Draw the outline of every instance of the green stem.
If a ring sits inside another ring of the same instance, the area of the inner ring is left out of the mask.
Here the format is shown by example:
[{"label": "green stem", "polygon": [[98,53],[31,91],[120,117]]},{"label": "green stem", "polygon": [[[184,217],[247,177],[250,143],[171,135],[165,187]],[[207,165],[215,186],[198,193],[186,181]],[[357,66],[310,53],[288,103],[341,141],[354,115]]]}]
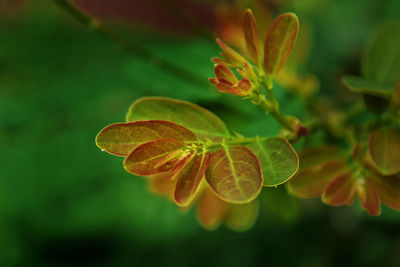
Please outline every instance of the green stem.
[{"label": "green stem", "polygon": [[134,56],[154,65],[175,76],[185,80],[191,83],[195,83],[202,87],[208,87],[210,86],[206,79],[189,71],[186,69],[173,64],[157,56],[148,50],[123,38],[123,37],[111,31],[98,20],[89,16],[81,11],[67,0],[54,0],[57,5],[63,9],[81,23],[89,28],[96,33],[109,40],[117,44],[123,50]]},{"label": "green stem", "polygon": [[[250,144],[258,142],[261,142],[269,138],[270,137],[260,137],[256,136],[258,137],[244,138],[241,137],[239,138],[225,139],[220,142],[214,142],[209,144],[202,142],[198,142],[199,145],[203,145],[207,147],[207,149],[218,147],[222,147],[224,145],[233,145],[246,144]],[[190,144],[194,143],[192,141],[187,141],[186,143]]]}]

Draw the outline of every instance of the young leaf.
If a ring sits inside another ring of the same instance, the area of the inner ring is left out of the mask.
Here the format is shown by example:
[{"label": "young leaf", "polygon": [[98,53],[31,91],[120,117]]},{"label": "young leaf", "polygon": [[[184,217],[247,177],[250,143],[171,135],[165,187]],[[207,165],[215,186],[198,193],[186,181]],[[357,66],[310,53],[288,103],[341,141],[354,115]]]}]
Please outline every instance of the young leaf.
[{"label": "young leaf", "polygon": [[357,189],[357,181],[354,177],[352,172],[348,172],[343,174],[342,174],[335,178],[328,186],[322,196],[322,201],[328,204],[338,206],[346,204],[351,204],[355,193]]},{"label": "young leaf", "polygon": [[196,140],[196,136],[189,130],[184,127],[174,123],[166,121],[154,120],[148,121],[139,121],[127,123],[118,123],[110,125],[101,130],[96,139],[96,143],[99,148],[109,153],[120,156],[126,156],[134,150],[138,146],[144,143],[158,139],[173,138],[185,141],[189,141]]},{"label": "young leaf", "polygon": [[369,152],[372,160],[376,166],[379,171],[384,175],[391,175],[396,173],[400,171],[400,132],[393,129],[381,128],[383,129],[378,129],[371,133],[369,137]]},{"label": "young leaf", "polygon": [[250,150],[245,147],[240,145],[234,146],[226,146],[212,153],[209,166],[206,172],[206,179],[211,188],[219,197],[228,202],[238,204],[248,203],[257,197],[261,189],[263,180],[259,162],[254,154]]},{"label": "young leaf", "polygon": [[385,85],[390,86],[394,89],[395,85],[400,79],[400,36],[400,23],[396,22],[397,23],[388,23],[381,26],[374,34],[366,51],[362,64],[362,70],[365,77],[369,80]]},{"label": "young leaf", "polygon": [[338,147],[332,146],[318,146],[320,147],[305,148],[299,155],[300,161],[300,165],[299,170],[301,171],[303,170],[317,167],[318,168],[328,162],[333,161],[340,160],[346,162],[346,156],[344,151]]},{"label": "young leaf", "polygon": [[257,198],[255,200],[247,204],[238,205],[232,204],[230,205],[227,217],[225,221],[226,225],[231,229],[238,232],[243,232],[251,228],[255,222],[258,216],[259,210],[259,202]]},{"label": "young leaf", "polygon": [[360,200],[362,205],[368,212],[371,216],[376,216],[380,215],[381,209],[379,195],[374,187],[367,177],[367,179],[361,183],[356,192],[357,196]]},{"label": "young leaf", "polygon": [[375,188],[379,195],[381,202],[390,207],[397,210],[400,210],[400,177],[395,175],[389,176],[382,176],[378,174],[371,172],[367,177],[367,181]]},{"label": "young leaf", "polygon": [[173,195],[175,188],[176,184],[176,180],[170,180],[169,178],[171,174],[168,172],[164,172],[162,173],[158,173],[150,177],[149,176],[149,181],[148,185],[151,192],[161,196],[163,196],[171,200],[173,199]]},{"label": "young leaf", "polygon": [[185,143],[181,140],[169,138],[170,139],[162,139],[153,141],[143,144],[139,146],[130,154],[125,158],[124,164],[124,168],[129,172],[136,175],[146,176],[155,174],[160,172],[159,168],[158,168],[160,160],[163,160],[165,155],[172,153],[178,150],[182,150],[182,154],[184,146],[185,148]]},{"label": "young leaf", "polygon": [[253,62],[257,65],[259,65],[260,61],[260,57],[259,44],[257,28],[255,19],[251,10],[247,9],[244,14],[242,25],[243,30],[246,43],[246,45],[247,51]]},{"label": "young leaf", "polygon": [[289,192],[295,196],[307,198],[321,196],[332,180],[339,175],[346,171],[346,161],[340,160],[332,160],[334,161],[329,161],[316,167],[303,170],[297,173],[287,184]]},{"label": "young leaf", "polygon": [[195,133],[198,138],[204,141],[208,138],[215,141],[230,137],[229,131],[223,121],[214,114],[207,110],[197,105],[187,102],[161,97],[144,97],[134,102],[130,107],[126,117],[126,121],[147,120],[158,119],[170,121],[186,127]]},{"label": "young leaf", "polygon": [[203,178],[209,162],[210,157],[210,153],[206,152],[201,154],[195,155],[193,159],[185,165],[185,166],[179,173],[176,178],[177,182],[175,191],[174,196],[175,203],[180,206],[185,207],[191,203],[195,196],[199,188],[201,182]]},{"label": "young leaf", "polygon": [[228,204],[215,195],[215,193],[210,190],[207,185],[207,188],[203,191],[198,204],[197,209],[197,216],[198,220],[203,227],[210,230],[217,228],[222,222],[225,218],[228,206]]},{"label": "young leaf", "polygon": [[259,160],[263,175],[264,182],[263,185],[266,186],[275,186],[283,183],[290,179],[298,170],[299,162],[297,154],[289,143],[285,139],[279,138],[271,138],[264,141],[255,143],[247,146],[255,155]]},{"label": "young leaf", "polygon": [[284,13],[275,19],[272,24],[270,28],[264,43],[264,70],[267,75],[274,75],[278,74],[286,62],[294,45],[298,32],[299,27],[299,23],[298,19],[296,15],[292,13]]},{"label": "young leaf", "polygon": [[364,78],[349,76],[343,77],[343,81],[346,86],[351,91],[358,93],[362,93],[381,97],[389,99],[391,96],[393,92],[394,88],[393,86],[389,86],[364,79]]}]

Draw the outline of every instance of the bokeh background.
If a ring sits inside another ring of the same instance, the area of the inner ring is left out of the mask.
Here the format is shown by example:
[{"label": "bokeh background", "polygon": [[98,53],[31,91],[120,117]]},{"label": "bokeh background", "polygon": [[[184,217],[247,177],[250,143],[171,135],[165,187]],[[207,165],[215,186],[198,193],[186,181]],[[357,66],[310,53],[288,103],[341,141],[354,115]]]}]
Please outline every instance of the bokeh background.
[{"label": "bokeh background", "polygon": [[[284,188],[262,190],[260,217],[252,229],[244,233],[235,233],[223,226],[210,233],[198,225],[194,211],[182,212],[167,200],[149,193],[145,179],[128,174],[122,167],[122,159],[101,152],[94,144],[95,135],[106,125],[124,120],[125,113],[132,102],[142,96],[158,95],[191,101],[210,109],[221,117],[231,129],[246,135],[275,135],[279,129],[278,125],[260,111],[236,97],[219,94],[206,80],[213,75],[211,58],[217,55],[219,50],[214,41],[215,33],[221,30],[222,16],[235,20],[244,8],[253,7],[257,17],[275,16],[281,12],[292,11],[299,15],[301,26],[309,35],[306,49],[298,53],[307,53],[297,70],[317,76],[320,83],[320,93],[334,98],[345,91],[339,79],[344,74],[358,74],[362,50],[375,27],[388,20],[400,18],[400,0],[309,0],[221,1],[180,0],[166,1],[98,1],[80,0],[71,2],[133,44],[127,51],[115,42],[97,33],[92,26],[82,24],[60,5],[61,1],[39,0],[0,0],[0,266],[294,266],[400,266],[400,213],[384,208],[381,217],[371,218],[359,206],[334,208],[325,206],[318,200],[300,200],[288,196]],[[302,116],[305,108],[290,93],[278,87],[276,91],[284,113]],[[318,142],[322,137],[316,135],[306,142]]]}]

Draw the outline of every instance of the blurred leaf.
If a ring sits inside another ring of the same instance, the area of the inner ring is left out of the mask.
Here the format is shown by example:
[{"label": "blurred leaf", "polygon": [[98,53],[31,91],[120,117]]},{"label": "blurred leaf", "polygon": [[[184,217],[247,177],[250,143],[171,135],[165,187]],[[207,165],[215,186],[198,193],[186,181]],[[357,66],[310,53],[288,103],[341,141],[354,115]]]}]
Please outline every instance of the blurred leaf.
[{"label": "blurred leaf", "polygon": [[400,210],[400,180],[399,176],[391,175],[393,176],[383,176],[376,173],[371,172],[367,177],[367,181],[375,188],[379,195],[381,202],[390,207],[397,210]]},{"label": "blurred leaf", "polygon": [[228,227],[234,231],[243,232],[251,228],[257,219],[259,211],[259,201],[260,200],[256,199],[251,202],[246,204],[237,205],[232,203],[229,207],[229,210],[225,222]]},{"label": "blurred leaf", "polygon": [[398,113],[400,112],[400,81],[399,81],[392,96],[391,103],[392,110],[393,108],[395,112]]},{"label": "blurred leaf", "polygon": [[296,15],[292,13],[284,13],[275,19],[272,24],[270,28],[267,36],[264,43],[264,70],[267,75],[274,75],[278,74],[286,62],[294,45],[298,32],[299,27],[299,23],[298,19]]},{"label": "blurred leaf", "polygon": [[369,137],[369,153],[373,162],[376,166],[379,172],[380,172],[384,175],[391,175],[396,173],[400,171],[400,132],[397,130],[385,128],[381,128],[383,129],[378,129],[372,132]]},{"label": "blurred leaf", "polygon": [[197,105],[187,102],[161,97],[144,97],[134,102],[131,106],[126,116],[126,121],[147,120],[157,119],[160,120],[165,120],[177,123],[186,127],[194,132],[198,138],[204,141],[209,138],[215,141],[231,136],[223,121],[214,114],[207,110]]},{"label": "blurred leaf", "polygon": [[346,161],[340,160],[331,160],[333,161],[328,161],[316,167],[303,170],[297,173],[287,184],[289,192],[296,196],[305,198],[321,196],[321,195],[325,190],[334,178],[346,171]]},{"label": "blurred leaf", "polygon": [[185,148],[185,144],[183,141],[176,139],[171,138],[167,139],[162,139],[153,141],[140,145],[131,153],[127,156],[124,162],[124,168],[129,172],[136,175],[145,176],[151,175],[161,172],[158,168],[160,165],[160,161],[162,161],[165,156],[176,151],[182,150],[182,154],[184,146]]},{"label": "blurred leaf", "polygon": [[177,180],[171,180],[168,178],[172,175],[168,172],[162,172],[164,173],[159,173],[149,177],[149,181],[148,183],[150,191],[158,195],[166,197],[166,198],[171,200],[175,189]]},{"label": "blurred leaf", "polygon": [[243,29],[244,36],[245,38],[247,51],[253,62],[258,66],[260,63],[260,53],[258,35],[256,23],[255,19],[251,10],[247,9],[244,14],[243,23],[242,25]]},{"label": "blurred leaf", "polygon": [[107,126],[96,136],[96,143],[99,148],[109,153],[120,156],[126,156],[134,150],[138,145],[159,139],[172,138],[184,141],[197,140],[196,136],[190,131],[184,127],[174,123],[166,121],[139,121],[127,123],[118,123]]},{"label": "blurred leaf", "polygon": [[344,83],[349,89],[350,90],[354,92],[368,94],[382,97],[386,98],[390,98],[393,92],[394,88],[393,86],[387,86],[373,81],[367,80],[366,79],[359,77],[347,76],[343,78]]},{"label": "blurred leaf", "polygon": [[299,156],[300,160],[300,170],[303,170],[314,167],[318,167],[320,165],[324,164],[329,161],[340,160],[344,160],[346,159],[344,151],[340,148],[335,146],[319,146],[317,147],[307,148],[300,152]]},{"label": "blurred leaf", "polygon": [[199,223],[205,228],[211,230],[217,228],[222,222],[225,219],[227,210],[229,204],[217,197],[213,191],[207,186],[202,193],[196,210]]},{"label": "blurred leaf", "polygon": [[380,215],[381,209],[379,195],[374,187],[367,177],[363,182],[362,185],[358,187],[357,192],[357,196],[360,200],[364,209],[366,209],[371,216],[376,216]]},{"label": "blurred leaf", "polygon": [[363,75],[367,78],[366,79],[383,85],[391,86],[393,88],[400,79],[400,27],[400,23],[396,22],[392,22],[383,25],[376,30],[367,48],[362,64]]},{"label": "blurred leaf", "polygon": [[357,180],[354,176],[352,172],[347,172],[340,175],[333,180],[327,187],[324,191],[322,197],[322,201],[327,204],[332,205],[338,206],[346,204],[350,205],[352,203],[354,195],[357,189]]},{"label": "blurred leaf", "polygon": [[212,153],[209,165],[209,167],[206,172],[206,179],[212,190],[222,199],[230,203],[241,204],[248,203],[257,197],[261,190],[263,181],[260,166],[256,156],[247,148],[240,145],[224,147]]},{"label": "blurred leaf", "polygon": [[290,179],[294,175],[298,169],[299,164],[299,160],[297,154],[294,150],[292,146],[284,139],[280,138],[271,138],[264,141],[258,141],[257,143],[251,144],[247,146],[255,155],[259,160],[263,175],[264,182],[263,183],[264,186],[275,186],[283,183]]},{"label": "blurred leaf", "polygon": [[210,153],[206,152],[201,154],[195,155],[193,159],[189,162],[186,165],[179,173],[176,178],[177,180],[174,196],[175,203],[180,206],[185,207],[191,203],[195,196],[199,188],[199,187],[209,163]]}]

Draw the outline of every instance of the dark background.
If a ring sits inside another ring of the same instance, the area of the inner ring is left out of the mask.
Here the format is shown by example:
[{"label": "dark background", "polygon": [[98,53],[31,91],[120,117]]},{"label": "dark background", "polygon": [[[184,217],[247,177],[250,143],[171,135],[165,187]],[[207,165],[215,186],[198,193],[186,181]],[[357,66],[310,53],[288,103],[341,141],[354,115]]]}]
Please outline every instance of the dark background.
[{"label": "dark background", "polygon": [[[96,5],[95,1],[79,1],[83,8],[103,18],[126,37],[155,55],[195,74],[203,83],[167,71],[159,65],[123,51],[119,46],[80,23],[53,1],[18,1],[2,0],[0,6],[0,266],[308,266],[400,266],[400,213],[384,208],[381,217],[371,218],[358,206],[336,208],[325,206],[318,200],[298,200],[287,195],[284,188],[263,190],[260,215],[253,228],[246,233],[235,233],[222,226],[212,233],[203,229],[197,223],[194,211],[184,213],[164,199],[150,194],[144,178],[132,176],[122,169],[122,159],[101,152],[94,144],[95,135],[106,125],[122,121],[130,104],[141,96],[156,95],[172,97],[197,103],[220,115],[230,128],[249,136],[257,134],[272,135],[278,133],[278,125],[255,108],[232,96],[220,95],[206,80],[213,75],[211,58],[219,53],[212,34],[215,25],[213,9],[216,1],[205,1],[198,7],[199,1],[171,1],[171,9],[166,9],[164,1],[145,1],[156,6],[128,5],[120,0]],[[400,4],[399,0],[300,0],[296,1],[266,1],[273,15],[286,11],[296,12],[301,22],[306,20],[313,34],[309,59],[302,67],[302,71],[315,74],[321,81],[321,94],[335,95],[343,89],[339,78],[344,74],[358,74],[362,50],[374,28],[386,20],[399,19]],[[283,112],[302,115],[305,108],[288,93],[277,88]],[[177,22],[172,20],[183,11],[197,19],[185,25],[186,17]],[[140,16],[141,12],[128,12],[127,8],[145,8],[147,16]],[[250,1],[237,1],[240,9]]]}]

